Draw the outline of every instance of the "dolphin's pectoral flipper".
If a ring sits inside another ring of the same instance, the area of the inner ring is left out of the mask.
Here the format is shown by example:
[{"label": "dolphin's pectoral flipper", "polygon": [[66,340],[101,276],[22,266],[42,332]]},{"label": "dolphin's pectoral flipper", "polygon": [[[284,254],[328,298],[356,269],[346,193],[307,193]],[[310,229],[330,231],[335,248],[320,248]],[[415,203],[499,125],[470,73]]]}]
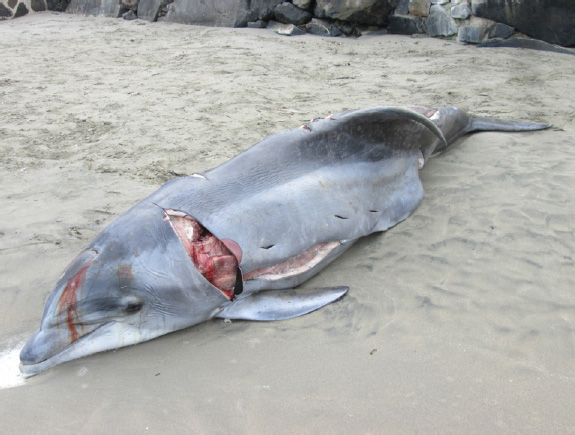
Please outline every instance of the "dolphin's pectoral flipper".
[{"label": "dolphin's pectoral flipper", "polygon": [[222,309],[215,317],[219,318],[264,321],[283,320],[300,316],[318,309],[343,297],[350,287],[341,286],[336,287],[309,289],[291,289],[262,291],[243,298],[239,298]]}]

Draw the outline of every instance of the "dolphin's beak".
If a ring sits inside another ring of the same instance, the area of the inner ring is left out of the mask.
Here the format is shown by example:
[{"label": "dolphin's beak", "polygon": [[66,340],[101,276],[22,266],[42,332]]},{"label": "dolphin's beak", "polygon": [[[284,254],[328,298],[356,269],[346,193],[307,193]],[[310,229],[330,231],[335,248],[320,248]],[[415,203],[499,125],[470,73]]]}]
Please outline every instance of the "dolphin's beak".
[{"label": "dolphin's beak", "polygon": [[91,325],[90,330],[75,340],[70,340],[68,331],[63,331],[59,328],[51,328],[47,330],[39,329],[29,340],[20,352],[20,370],[24,376],[31,376],[41,372],[59,363],[71,359],[66,355],[77,353],[83,346],[84,340],[93,333],[102,328],[115,322],[107,322],[107,323]]},{"label": "dolphin's beak", "polygon": [[94,249],[87,249],[82,252],[70,265],[60,279],[46,304],[41,327],[29,340],[20,353],[21,371],[26,374],[22,368],[39,364],[59,354],[65,349],[90,334],[102,325],[97,323],[85,325],[78,323],[78,300],[81,296],[88,269],[99,253]]},{"label": "dolphin's beak", "polygon": [[[31,365],[36,364],[45,360],[57,352],[54,348],[58,347],[60,349],[64,346],[56,345],[55,346],[53,337],[49,337],[56,335],[53,330],[51,334],[47,334],[42,330],[40,329],[31,337],[20,352],[20,360],[23,365]],[[47,347],[51,348],[53,349],[47,349]]]}]

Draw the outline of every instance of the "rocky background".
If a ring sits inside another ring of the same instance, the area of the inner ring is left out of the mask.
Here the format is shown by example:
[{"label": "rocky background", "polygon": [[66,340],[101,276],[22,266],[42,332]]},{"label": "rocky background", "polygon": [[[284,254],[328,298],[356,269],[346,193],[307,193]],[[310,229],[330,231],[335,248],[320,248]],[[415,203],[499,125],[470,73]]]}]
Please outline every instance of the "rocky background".
[{"label": "rocky background", "polygon": [[48,10],[66,11],[71,13],[153,21],[165,21],[206,26],[271,28],[279,34],[296,35],[308,32],[323,36],[360,36],[365,33],[375,31],[402,34],[425,34],[435,37],[455,38],[464,43],[479,43],[488,39],[505,39],[517,32],[554,44],[565,46],[575,46],[575,2],[571,0],[531,0],[527,1],[505,0],[295,0],[289,1],[271,0],[0,0],[0,19],[16,18],[32,11],[36,12]]}]

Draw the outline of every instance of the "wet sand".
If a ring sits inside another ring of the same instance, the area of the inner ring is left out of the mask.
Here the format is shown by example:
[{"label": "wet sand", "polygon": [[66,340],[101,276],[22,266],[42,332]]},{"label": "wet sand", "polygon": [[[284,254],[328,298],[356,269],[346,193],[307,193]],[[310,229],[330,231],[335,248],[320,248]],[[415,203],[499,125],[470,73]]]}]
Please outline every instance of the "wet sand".
[{"label": "wet sand", "polygon": [[0,23],[0,277],[0,367],[3,387],[16,380],[14,350],[39,327],[44,301],[61,272],[87,242],[123,211],[172,177],[211,169],[270,134],[335,111],[379,105],[459,106],[475,114],[554,123],[555,129],[533,133],[483,133],[467,137],[427,164],[421,174],[427,195],[412,217],[385,233],[367,237],[305,286],[350,285],[349,296],[319,311],[290,321],[264,323],[216,320],[139,345],[66,363],[0,392],[0,419],[3,433],[121,432],[126,433],[238,433],[573,432],[575,428],[575,238],[573,228],[575,209],[575,64],[571,56],[514,49],[479,49],[437,39],[369,35],[358,39],[327,39],[310,36],[287,38],[263,30],[210,28],[42,13]]}]

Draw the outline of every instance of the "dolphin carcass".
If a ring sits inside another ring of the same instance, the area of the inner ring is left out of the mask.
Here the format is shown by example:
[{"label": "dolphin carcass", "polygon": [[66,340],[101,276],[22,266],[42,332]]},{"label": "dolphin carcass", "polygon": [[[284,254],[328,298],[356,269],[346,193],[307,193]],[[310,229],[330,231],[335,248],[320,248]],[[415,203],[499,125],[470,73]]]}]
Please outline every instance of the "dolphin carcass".
[{"label": "dolphin carcass", "polygon": [[301,127],[272,135],[224,164],[204,173],[173,179],[114,221],[84,248],[63,273],[46,302],[40,328],[21,350],[21,371],[26,375],[33,375],[57,364],[97,352],[134,344],[214,318],[261,320],[281,320],[305,314],[340,298],[348,291],[347,286],[307,290],[295,288],[324,268],[361,238],[375,232],[384,231],[408,217],[423,199],[423,189],[418,173],[430,157],[467,133],[480,130],[519,131],[544,129],[550,125],[470,117],[458,109],[376,107],[362,110],[349,111],[313,120]]}]

